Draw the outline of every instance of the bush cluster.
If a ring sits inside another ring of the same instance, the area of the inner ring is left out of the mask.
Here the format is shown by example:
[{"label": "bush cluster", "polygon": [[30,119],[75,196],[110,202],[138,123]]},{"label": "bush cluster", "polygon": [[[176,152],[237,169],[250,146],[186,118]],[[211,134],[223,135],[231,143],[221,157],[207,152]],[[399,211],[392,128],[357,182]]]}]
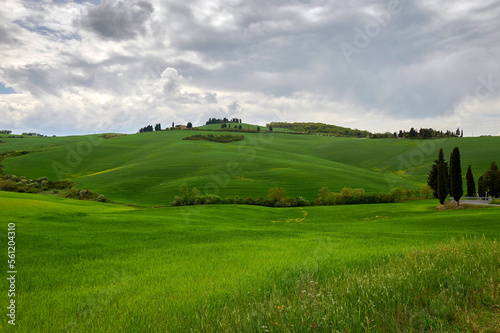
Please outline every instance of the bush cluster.
[{"label": "bush cluster", "polygon": [[41,177],[37,179],[28,179],[22,176],[18,177],[15,175],[0,175],[0,190],[4,191],[24,193],[41,193],[51,191],[55,194],[63,193],[65,198],[73,198],[83,200],[89,200],[101,202],[110,202],[105,196],[93,191],[85,189],[78,189],[74,187],[74,184],[67,181],[52,181],[45,177]]},{"label": "bush cluster", "polygon": [[60,190],[70,188],[72,184],[66,181],[51,181],[45,177],[41,177],[35,180],[26,178],[22,176],[18,177],[15,175],[2,175],[0,178],[0,190],[13,192],[36,193],[40,193],[45,191],[54,190]]},{"label": "bush cluster", "polygon": [[183,140],[203,140],[207,141],[223,143],[227,143],[235,141],[240,141],[244,139],[244,136],[240,135],[215,135],[211,134],[205,135],[201,135],[197,134],[199,135],[195,135],[183,138]]},{"label": "bush cluster", "polygon": [[340,193],[331,192],[328,187],[322,187],[319,192],[318,197],[312,204],[307,200],[300,196],[293,198],[285,197],[285,190],[281,187],[277,187],[269,189],[267,197],[240,197],[236,195],[223,198],[217,195],[210,194],[202,195],[195,186],[190,192],[186,184],[182,184],[180,188],[180,196],[176,196],[170,204],[174,206],[202,205],[213,204],[237,204],[254,205],[272,207],[297,207],[315,205],[336,205],[359,204],[391,203],[409,200],[413,200],[421,198],[421,194],[416,190],[406,189],[402,187],[395,188],[388,193],[366,193],[364,189],[360,188],[343,188]]},{"label": "bush cluster", "polygon": [[69,190],[65,196],[66,198],[70,198],[82,200],[88,200],[102,202],[106,202],[104,203],[111,202],[103,195],[98,193],[91,190],[85,189],[78,189],[73,187]]},{"label": "bush cluster", "polygon": [[204,205],[215,204],[236,204],[253,205],[273,207],[288,207],[307,206],[311,204],[308,201],[301,197],[291,198],[284,198],[284,190],[281,188],[276,188],[270,189],[267,198],[259,197],[254,198],[250,196],[246,197],[241,197],[237,195],[230,196],[223,198],[217,195],[209,194],[202,195],[199,190],[195,187],[190,191],[185,183],[180,186],[180,196],[176,196],[170,204],[172,206]]},{"label": "bush cluster", "polygon": [[413,200],[419,198],[419,192],[416,190],[406,189],[402,187],[394,188],[388,193],[366,193],[363,188],[355,188],[355,189],[344,187],[340,193],[331,192],[328,187],[322,187],[319,192],[318,197],[314,203],[317,205],[334,205],[357,204],[391,203],[409,200]]}]

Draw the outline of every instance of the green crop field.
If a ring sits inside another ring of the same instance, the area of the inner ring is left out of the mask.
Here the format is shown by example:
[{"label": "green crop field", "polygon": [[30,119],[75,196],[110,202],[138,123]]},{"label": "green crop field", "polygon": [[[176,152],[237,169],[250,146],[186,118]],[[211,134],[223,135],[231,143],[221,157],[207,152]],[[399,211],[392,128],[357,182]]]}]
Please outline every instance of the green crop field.
[{"label": "green crop field", "polygon": [[499,208],[476,206],[458,210],[436,210],[437,200],[423,200],[386,204],[276,208],[244,205],[220,205],[167,207],[183,184],[223,196],[266,196],[270,187],[282,186],[289,197],[300,196],[313,201],[322,185],[339,192],[343,187],[363,188],[368,192],[387,192],[398,186],[419,189],[441,147],[447,159],[454,146],[460,147],[463,172],[470,163],[476,179],[499,157],[500,138],[459,138],[435,140],[376,140],[279,133],[211,132],[215,134],[244,134],[243,141],[226,143],[181,140],[185,137],[211,131],[175,130],[102,138],[98,135],[40,138],[0,138],[0,152],[29,151],[24,155],[3,159],[3,173],[34,178],[66,179],[77,183],[77,187],[98,191],[116,203],[109,204],[51,196],[0,191],[0,235],[4,267],[0,304],[8,305],[7,246],[8,225],[15,223],[16,283],[16,327],[7,324],[7,315],[0,323],[0,332],[297,332],[407,332],[418,331],[467,332],[500,332]]},{"label": "green crop field", "polygon": [[[336,318],[333,312],[324,311],[329,302],[317,303],[302,299],[301,287],[310,292],[310,280],[327,290],[332,277],[340,278],[351,269],[358,272],[374,268],[386,269],[389,256],[396,259],[417,249],[424,252],[441,243],[444,250],[451,239],[487,237],[476,245],[494,249],[486,260],[493,260],[494,277],[498,284],[498,247],[493,242],[500,234],[498,223],[499,211],[494,208],[442,211],[433,210],[434,200],[395,204],[294,208],[272,208],[234,205],[149,209],[141,209],[28,194],[0,192],[0,208],[2,212],[2,239],[6,238],[6,224],[16,223],[17,283],[17,314],[16,329],[22,332],[93,332],[248,331],[264,331],[263,326],[279,331],[308,331],[314,325],[333,323],[355,330],[365,318]],[[443,295],[436,294],[427,309],[430,325],[449,325],[452,329],[456,323],[445,319],[457,310],[440,308]],[[387,302],[396,302],[401,297],[401,305],[405,305],[403,290],[397,289]],[[498,301],[487,294],[478,311],[482,311]],[[416,313],[400,314],[408,325],[413,325],[410,317]],[[464,244],[453,245],[460,251],[473,251]],[[1,293],[1,302],[6,305],[8,293]],[[373,315],[370,319],[379,324],[384,320]],[[5,244],[2,251],[2,261],[7,262]],[[463,285],[470,293],[475,290],[473,285]],[[7,323],[2,320],[2,331],[7,331]],[[381,312],[385,304],[375,304]],[[341,295],[331,298],[342,302]],[[3,290],[9,286],[3,278]],[[395,281],[386,288],[397,287]]]},{"label": "green crop field", "polygon": [[[377,140],[329,137],[316,135],[300,135],[268,133],[242,133],[246,137],[243,141],[228,143],[186,141],[181,138],[201,132],[195,131],[164,131],[123,136],[105,139],[94,136],[47,138],[2,139],[5,143],[0,144],[0,151],[28,150],[32,153],[3,161],[4,173],[33,178],[46,177],[56,180],[60,178],[78,182],[78,187],[92,189],[115,201],[146,206],[168,205],[179,192],[179,186],[185,182],[190,188],[196,187],[203,193],[218,194],[225,197],[231,195],[265,197],[269,188],[281,186],[287,191],[286,195],[291,197],[300,196],[312,201],[316,198],[320,188],[326,186],[335,191],[340,191],[343,187],[364,188],[368,193],[387,192],[398,186],[417,189],[424,185],[431,165],[441,147],[449,157],[453,147],[458,146],[461,150],[463,170],[471,163],[476,179],[487,170],[492,160],[500,160],[499,151],[500,138],[459,138],[435,140]],[[224,134],[232,132],[217,132]]]}]

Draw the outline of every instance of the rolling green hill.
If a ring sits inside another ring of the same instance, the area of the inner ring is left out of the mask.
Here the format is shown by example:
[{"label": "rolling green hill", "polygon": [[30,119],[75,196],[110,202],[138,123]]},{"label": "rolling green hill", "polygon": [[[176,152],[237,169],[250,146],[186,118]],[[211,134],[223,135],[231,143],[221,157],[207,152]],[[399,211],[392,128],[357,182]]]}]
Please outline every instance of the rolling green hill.
[{"label": "rolling green hill", "polygon": [[[96,135],[48,138],[1,139],[0,151],[27,150],[33,153],[8,159],[3,162],[5,173],[34,178],[45,176],[55,180],[62,178],[78,182],[80,188],[88,188],[96,191],[115,201],[143,205],[167,205],[179,192],[179,186],[183,183],[188,184],[189,188],[196,187],[203,193],[211,193],[226,196],[231,195],[265,197],[270,187],[283,186],[290,197],[301,196],[314,201],[321,186],[328,186],[335,191],[339,191],[344,187],[363,188],[368,192],[387,192],[398,186],[417,189],[426,182],[427,173],[440,148],[444,148],[445,156],[449,156],[453,147],[458,146],[461,151],[463,171],[470,163],[476,179],[485,172],[492,160],[500,161],[500,138],[455,138],[435,140],[416,140],[339,138],[311,135],[295,135],[271,133],[242,133],[246,138],[241,142],[223,143],[181,140],[182,138],[201,132],[185,130],[144,133],[103,139]],[[227,134],[232,132],[218,131],[216,133]]]}]

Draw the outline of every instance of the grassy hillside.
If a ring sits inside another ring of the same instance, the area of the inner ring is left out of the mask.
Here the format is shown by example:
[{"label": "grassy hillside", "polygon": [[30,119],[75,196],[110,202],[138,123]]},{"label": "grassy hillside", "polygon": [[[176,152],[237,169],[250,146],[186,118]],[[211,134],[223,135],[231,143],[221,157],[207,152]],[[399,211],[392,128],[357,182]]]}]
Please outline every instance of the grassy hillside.
[{"label": "grassy hillside", "polygon": [[[17,289],[18,315],[16,329],[21,332],[51,331],[122,332],[153,331],[225,331],[260,330],[276,320],[283,326],[284,320],[275,306],[283,306],[296,312],[288,320],[297,325],[292,331],[305,331],[322,320],[309,317],[309,309],[316,317],[329,302],[316,306],[317,302],[300,305],[303,299],[302,287],[312,293],[310,281],[322,284],[351,270],[353,274],[365,274],[362,269],[380,266],[391,255],[393,259],[412,249],[426,250],[452,237],[459,238],[486,235],[488,239],[499,239],[498,210],[491,208],[454,211],[437,211],[428,209],[435,201],[424,201],[401,204],[276,209],[250,206],[217,206],[147,209],[139,209],[35,195],[0,192],[0,208],[3,220],[16,223],[16,241],[18,274]],[[427,315],[435,329],[441,321],[453,328],[454,322],[448,323],[448,312],[437,303],[429,307]],[[349,320],[344,324],[350,331],[357,328],[366,318],[332,317],[339,309],[327,315],[324,320]],[[404,300],[408,293],[398,287],[391,297]],[[430,282],[443,274],[440,270],[428,275]],[[401,320],[412,320],[413,313],[400,313]],[[436,294],[436,302],[446,302],[448,296]],[[6,243],[2,244],[1,258],[6,263]],[[0,332],[8,331],[6,320],[0,322]],[[461,290],[472,293],[474,286],[464,285]],[[7,293],[1,293],[0,302],[7,304]],[[354,303],[351,313],[365,308]],[[499,301],[491,298],[488,304],[494,307]],[[6,225],[2,225],[2,237],[6,238]],[[389,289],[397,284],[384,284]],[[494,256],[498,263],[498,250]]]},{"label": "grassy hillside", "polygon": [[[500,161],[499,148],[500,138],[459,138],[436,140],[377,140],[268,133],[241,133],[246,137],[243,141],[228,143],[186,141],[181,139],[200,132],[196,131],[164,131],[116,137],[104,140],[96,135],[54,138],[31,138],[17,139],[1,138],[0,151],[28,150],[34,153],[8,159],[3,162],[4,172],[34,178],[45,176],[55,180],[60,177],[78,182],[80,187],[95,190],[116,201],[144,205],[165,205],[172,201],[182,183],[187,183],[189,188],[196,187],[204,193],[211,193],[223,196],[237,195],[242,196],[265,197],[269,188],[277,186],[285,187],[288,197],[302,196],[309,200],[314,200],[321,186],[328,186],[335,191],[339,191],[344,187],[362,187],[368,192],[387,192],[398,186],[417,188],[424,184],[431,165],[441,147],[445,149],[445,156],[449,156],[453,147],[458,146],[461,151],[463,171],[470,163],[477,179],[488,167],[492,160]],[[215,132],[225,134],[232,132]]]}]

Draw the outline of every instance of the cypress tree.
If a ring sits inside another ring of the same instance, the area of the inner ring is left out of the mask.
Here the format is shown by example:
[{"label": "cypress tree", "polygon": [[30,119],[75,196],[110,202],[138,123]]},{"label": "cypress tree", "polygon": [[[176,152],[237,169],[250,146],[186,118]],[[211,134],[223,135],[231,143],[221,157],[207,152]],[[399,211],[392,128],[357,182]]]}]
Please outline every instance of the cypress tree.
[{"label": "cypress tree", "polygon": [[468,197],[472,197],[476,196],[476,188],[474,179],[471,168],[471,165],[469,165],[466,175],[467,189],[467,195]]},{"label": "cypress tree", "polygon": [[446,165],[445,165],[443,149],[441,147],[439,154],[438,160],[437,185],[437,196],[441,204],[444,204],[446,198],[448,194],[447,182],[447,178]]},{"label": "cypress tree", "polygon": [[453,197],[459,206],[459,201],[463,194],[463,184],[461,167],[460,154],[458,147],[455,147],[452,152],[450,159],[450,185],[451,189],[450,193]]},{"label": "cypress tree", "polygon": [[485,190],[487,190],[489,195],[493,197],[499,197],[500,195],[500,172],[496,163],[497,162],[492,162],[488,171],[485,173],[484,178],[484,184]]},{"label": "cypress tree", "polygon": [[484,198],[485,196],[485,195],[484,177],[480,176],[478,180],[478,194],[480,198]]},{"label": "cypress tree", "polygon": [[427,184],[432,190],[434,196],[437,200],[439,198],[437,194],[437,182],[438,166],[438,162],[437,160],[433,161],[435,162],[432,166],[428,176],[427,183]]}]

